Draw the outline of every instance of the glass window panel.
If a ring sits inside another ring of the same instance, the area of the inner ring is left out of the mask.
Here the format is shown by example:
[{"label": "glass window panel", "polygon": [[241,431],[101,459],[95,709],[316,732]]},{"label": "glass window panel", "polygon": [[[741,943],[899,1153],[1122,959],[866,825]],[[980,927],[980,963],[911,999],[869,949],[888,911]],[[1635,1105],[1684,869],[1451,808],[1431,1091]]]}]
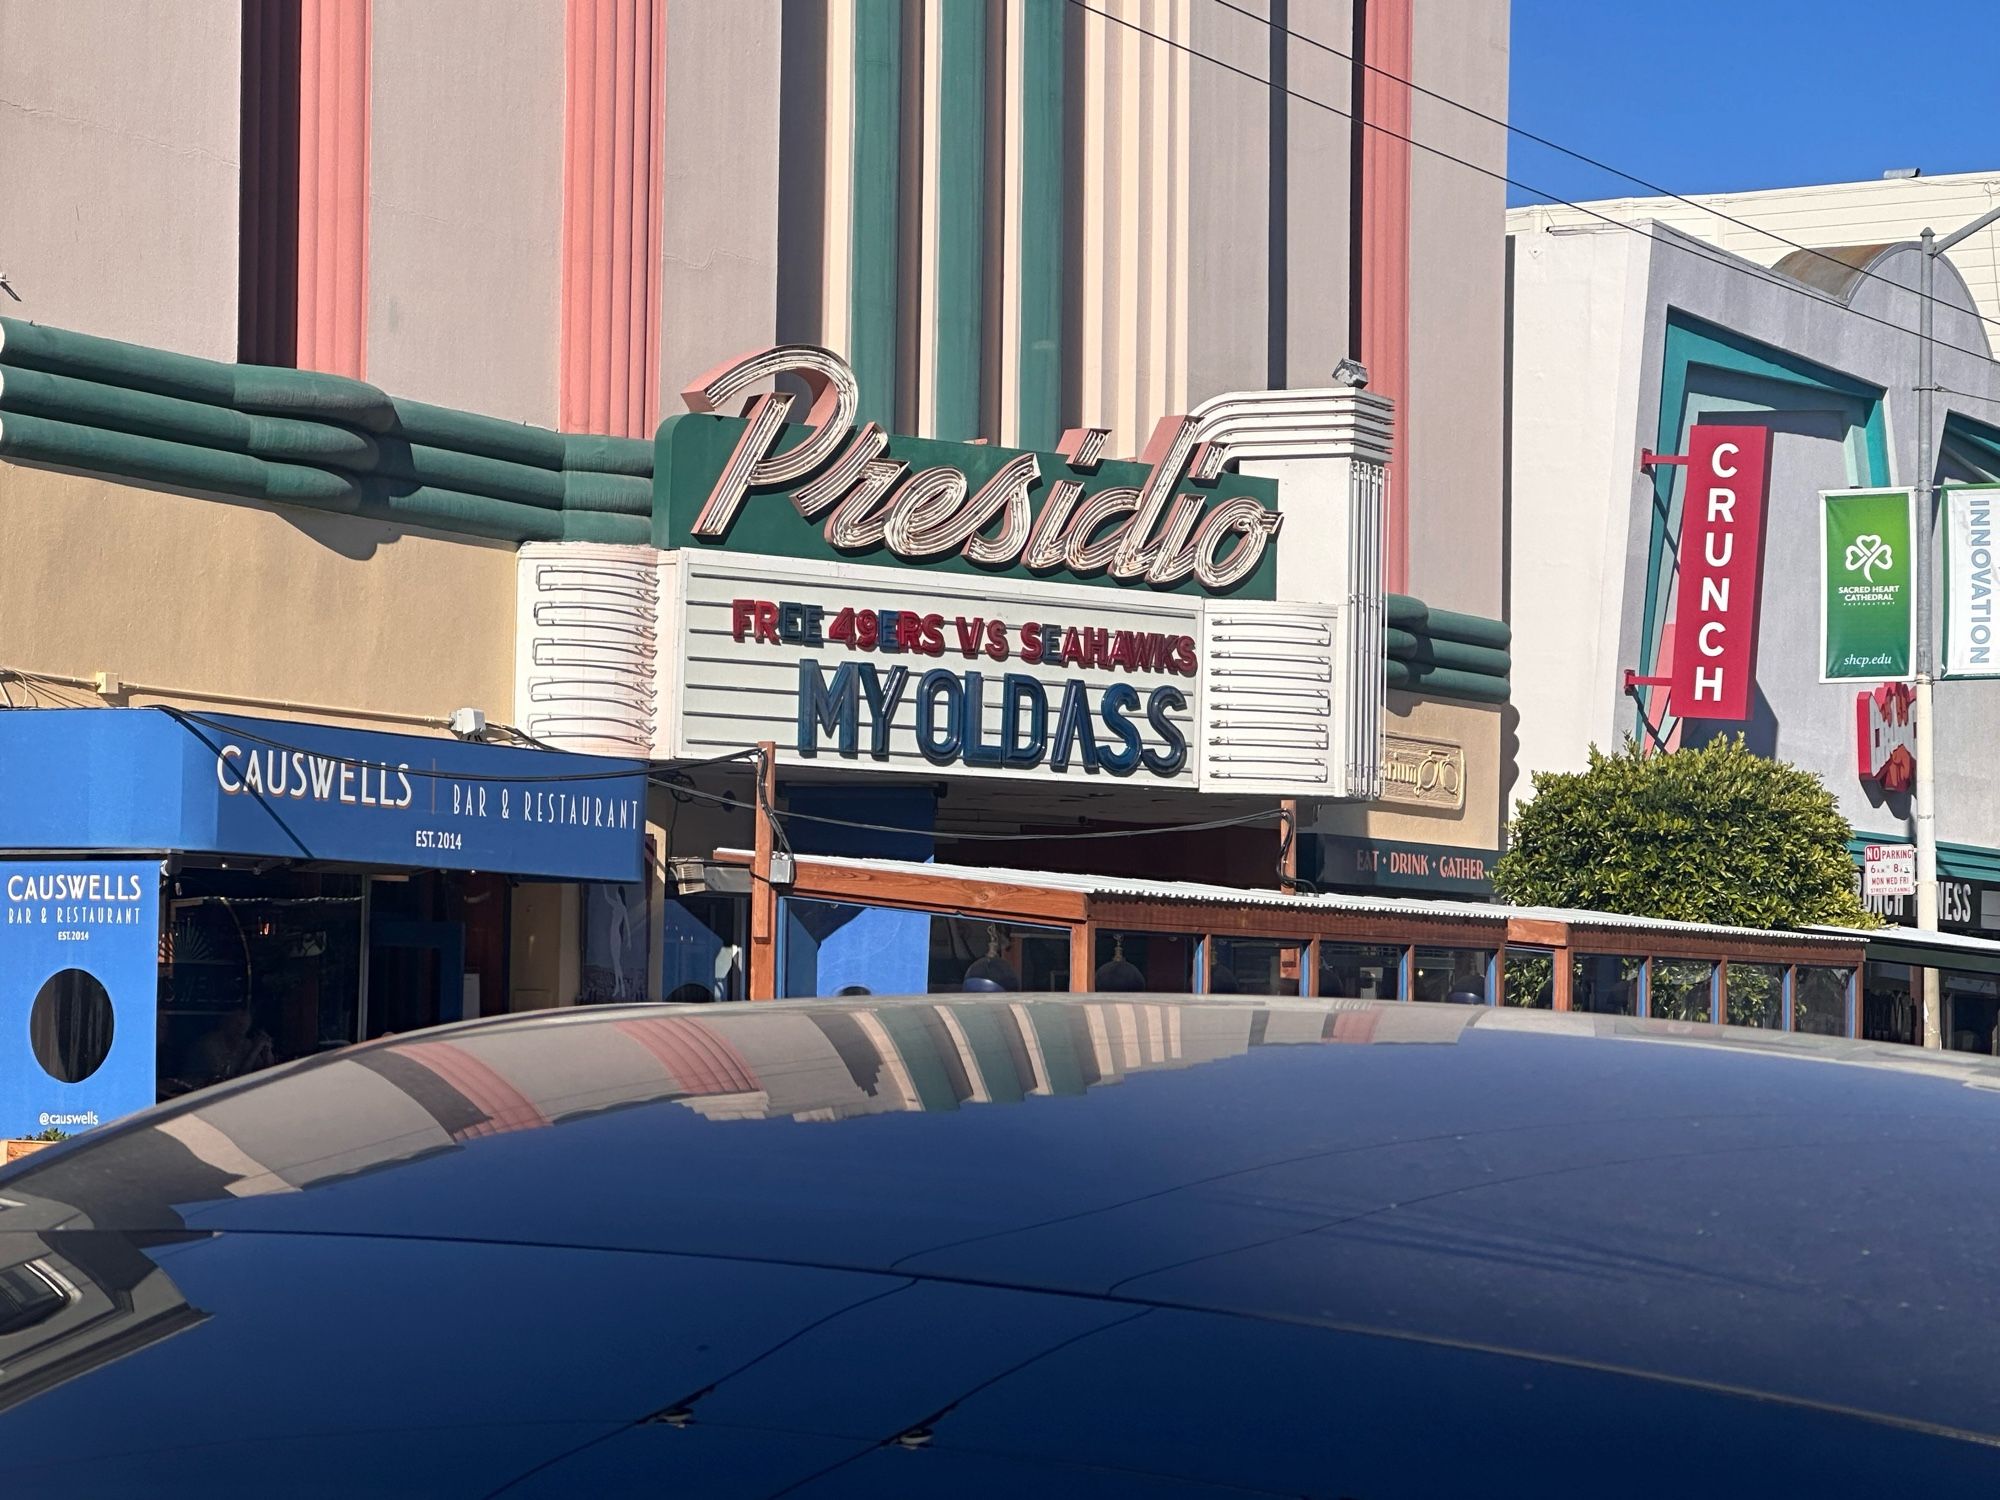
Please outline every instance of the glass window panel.
[{"label": "glass window panel", "polygon": [[1554,1002],[1554,954],[1549,951],[1508,947],[1505,955],[1502,1003],[1509,1007],[1552,1009]]},{"label": "glass window panel", "polygon": [[743,1000],[746,980],[744,956],[748,940],[748,897],[693,893],[668,898],[663,905],[660,993],[668,1000],[679,1003]]},{"label": "glass window panel", "polygon": [[1186,994],[1193,992],[1193,962],[1197,939],[1191,934],[1102,930],[1097,934],[1095,957],[1097,967],[1090,986],[1094,991]]},{"label": "glass window panel", "polygon": [[1912,971],[1908,965],[1870,962],[1863,967],[1863,1011],[1862,1036],[1869,1040],[1915,1045],[1918,1041],[1917,1008]]},{"label": "glass window panel", "polygon": [[1845,1035],[1847,995],[1852,970],[1842,967],[1800,966],[1795,971],[1793,1011],[1793,1028],[1796,1032],[1826,1035]]},{"label": "glass window panel", "polygon": [[1712,1018],[1715,964],[1708,960],[1655,958],[1653,962],[1648,990],[1648,1014],[1654,1018],[1680,1021],[1709,1022]]},{"label": "glass window panel", "polygon": [[348,1045],[357,1040],[363,905],[362,876],[189,869],[176,876],[164,923],[160,956],[158,1086],[162,1099],[268,1066]]},{"label": "glass window panel", "polygon": [[787,898],[784,904],[785,949],[781,989],[785,998],[838,997],[843,995],[984,992],[1065,992],[1069,984],[1069,933],[1066,928],[999,922],[966,916]]},{"label": "glass window panel", "polygon": [[1404,949],[1394,946],[1321,942],[1319,952],[1318,993],[1321,997],[1394,1000],[1402,999],[1401,978]]},{"label": "glass window panel", "polygon": [[1212,938],[1206,992],[1218,994],[1236,993],[1271,996],[1299,996],[1303,963],[1303,944],[1272,940],[1219,938]]},{"label": "glass window panel", "polygon": [[997,990],[1016,992],[1066,992],[1069,987],[1069,935],[1066,929],[991,921],[963,916],[935,915],[930,922],[930,993]]},{"label": "glass window panel", "polygon": [[1954,971],[1941,971],[1946,1040],[1951,1050],[1990,1055],[1996,1053],[1996,1030],[2000,1030],[2000,977]]},{"label": "glass window panel", "polygon": [[1483,1005],[1489,1002],[1492,950],[1466,950],[1420,946],[1415,950],[1412,983],[1413,999]]},{"label": "glass window panel", "polygon": [[1732,962],[1727,969],[1725,1018],[1728,1024],[1769,1029],[1781,1029],[1783,1022],[1783,991],[1785,968],[1781,965]]},{"label": "glass window panel", "polygon": [[1636,1015],[1643,978],[1643,958],[1625,955],[1577,954],[1572,957],[1571,1010],[1579,1012],[1620,1015]]}]

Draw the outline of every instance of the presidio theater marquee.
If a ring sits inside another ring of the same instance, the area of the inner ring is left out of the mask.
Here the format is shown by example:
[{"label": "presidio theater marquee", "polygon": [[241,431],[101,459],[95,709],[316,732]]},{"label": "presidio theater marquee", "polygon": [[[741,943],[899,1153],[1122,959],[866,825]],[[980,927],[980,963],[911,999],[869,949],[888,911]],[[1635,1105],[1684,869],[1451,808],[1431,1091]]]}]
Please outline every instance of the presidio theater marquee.
[{"label": "presidio theater marquee", "polygon": [[[1377,775],[1377,751],[1349,754],[1345,711],[1355,693],[1351,621],[1334,559],[1299,558],[1312,589],[1281,591],[1279,545],[1285,524],[1277,480],[1230,469],[1230,451],[1187,416],[1165,418],[1136,462],[1105,458],[1102,430],[1073,430],[1054,453],[894,436],[857,417],[858,389],[846,364],[824,349],[790,345],[719,367],[683,393],[691,411],[662,423],[655,452],[654,548],[534,543],[521,550],[518,720],[536,736],[577,747],[701,759],[769,739],[785,761],[870,772],[1145,784],[1156,788],[1347,796],[1350,764]],[[787,389],[751,394],[778,378],[806,387],[805,409]]]}]

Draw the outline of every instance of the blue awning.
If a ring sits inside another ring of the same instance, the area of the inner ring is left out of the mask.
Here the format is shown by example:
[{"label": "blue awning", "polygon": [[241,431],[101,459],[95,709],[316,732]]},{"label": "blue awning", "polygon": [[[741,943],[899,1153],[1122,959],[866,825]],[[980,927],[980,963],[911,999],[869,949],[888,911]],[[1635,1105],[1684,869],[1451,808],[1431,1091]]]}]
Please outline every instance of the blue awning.
[{"label": "blue awning", "polygon": [[0,851],[179,852],[289,859],[374,867],[478,870],[559,879],[629,882],[642,878],[647,769],[640,762],[298,722],[145,708],[0,711]]}]

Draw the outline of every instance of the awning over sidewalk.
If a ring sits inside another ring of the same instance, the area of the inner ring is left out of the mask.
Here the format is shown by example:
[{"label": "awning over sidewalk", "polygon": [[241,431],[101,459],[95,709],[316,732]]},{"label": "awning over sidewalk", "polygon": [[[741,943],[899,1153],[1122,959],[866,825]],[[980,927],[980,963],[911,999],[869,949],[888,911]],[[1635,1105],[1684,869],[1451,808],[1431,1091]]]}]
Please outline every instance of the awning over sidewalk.
[{"label": "awning over sidewalk", "polygon": [[641,877],[648,772],[641,762],[429,736],[351,729],[318,723],[146,708],[22,709],[0,712],[0,851],[46,854],[195,853],[390,868],[476,870],[551,879],[629,882]]},{"label": "awning over sidewalk", "polygon": [[1808,932],[1865,941],[1867,961],[2000,975],[2000,942],[1970,935],[1893,926],[1876,929],[1863,929],[1817,924],[1803,929]]}]

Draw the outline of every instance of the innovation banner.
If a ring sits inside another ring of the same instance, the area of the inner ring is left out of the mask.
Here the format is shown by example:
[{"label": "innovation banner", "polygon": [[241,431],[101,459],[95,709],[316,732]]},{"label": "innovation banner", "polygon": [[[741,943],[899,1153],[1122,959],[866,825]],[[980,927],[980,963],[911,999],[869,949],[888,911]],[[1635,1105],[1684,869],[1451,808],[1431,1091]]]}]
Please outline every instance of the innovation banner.
[{"label": "innovation banner", "polygon": [[1952,677],[2000,677],[2000,643],[1996,643],[1995,522],[2000,519],[2000,485],[1954,485],[1946,488],[1945,605],[1945,672]]},{"label": "innovation banner", "polygon": [[1821,492],[1821,680],[1825,682],[1860,679],[1878,682],[1909,680],[1913,670],[1913,501],[1909,490]]}]

